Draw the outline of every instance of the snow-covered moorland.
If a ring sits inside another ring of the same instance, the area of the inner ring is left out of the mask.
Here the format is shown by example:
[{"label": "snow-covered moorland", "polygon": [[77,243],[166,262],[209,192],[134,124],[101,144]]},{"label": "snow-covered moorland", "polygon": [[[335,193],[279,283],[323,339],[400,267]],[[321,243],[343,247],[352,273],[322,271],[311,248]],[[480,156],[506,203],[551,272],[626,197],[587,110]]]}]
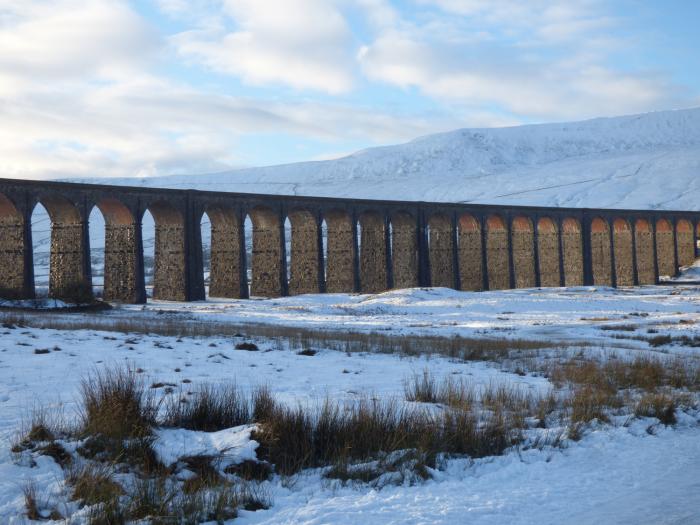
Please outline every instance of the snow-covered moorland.
[{"label": "snow-covered moorland", "polygon": [[[656,391],[676,398],[675,423],[667,427],[638,405],[646,390],[631,376],[622,396],[597,419],[573,426],[577,383],[572,374],[590,358],[619,370],[618,364],[646,358],[697,373],[700,338],[700,286],[680,285],[619,290],[587,288],[470,293],[439,289],[394,291],[376,295],[321,295],[262,300],[185,303],[152,302],[135,316],[137,307],[126,307],[99,314],[5,314],[0,345],[0,522],[26,523],[24,489],[31,482],[44,510],[54,509],[80,523],[91,507],[80,509],[57,461],[32,449],[11,453],[37,406],[72,421],[80,404],[80,380],[97,371],[128,363],[155,396],[184,396],[204,385],[236,383],[243,393],[265,384],[281,404],[311,408],[327,399],[349,406],[369,396],[441,414],[451,410],[451,401],[437,398],[438,403],[407,401],[406,385],[426,372],[439,384],[446,378],[477,391],[474,409],[485,410],[478,396],[501,384],[535,398],[553,392],[564,402],[541,420],[531,413],[524,421],[522,438],[499,456],[476,458],[457,454],[428,468],[428,478],[345,483],[329,477],[328,468],[306,468],[290,477],[277,475],[255,484],[271,505],[267,510],[239,510],[235,523],[357,523],[358,516],[367,523],[693,523],[699,517],[695,501],[700,465],[700,432],[696,385],[659,386]],[[222,454],[220,467],[263,455],[249,425],[214,433],[159,427],[153,433],[153,450],[165,465],[185,456]],[[462,360],[466,353],[448,352],[441,345],[408,352],[334,345],[332,339],[352,339],[363,333],[416,340],[420,337],[461,337],[457,345],[473,347],[479,339],[491,340],[489,359]],[[326,331],[328,340],[294,337],[299,329]],[[80,443],[70,439],[61,441],[76,462],[85,460],[75,451]],[[178,327],[189,327],[198,337],[170,333]],[[568,372],[547,367],[569,363]],[[132,323],[133,333],[114,332]],[[116,471],[113,478],[123,481],[127,475]],[[179,476],[188,477],[180,460]]]}]

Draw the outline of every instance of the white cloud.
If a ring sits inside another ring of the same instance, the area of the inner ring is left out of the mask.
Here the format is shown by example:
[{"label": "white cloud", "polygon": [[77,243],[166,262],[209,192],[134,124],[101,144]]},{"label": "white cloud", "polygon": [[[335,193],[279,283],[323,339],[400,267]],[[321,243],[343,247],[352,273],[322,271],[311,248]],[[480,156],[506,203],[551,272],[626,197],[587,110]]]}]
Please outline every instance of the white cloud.
[{"label": "white cloud", "polygon": [[0,30],[0,70],[5,78],[12,78],[18,83],[24,80],[36,86],[44,81],[58,81],[69,78],[111,77],[133,69],[134,63],[140,63],[154,51],[157,39],[144,21],[129,9],[127,5],[118,1],[96,0],[87,3],[75,0],[60,0],[55,2],[28,2],[6,5],[2,10]]},{"label": "white cloud", "polygon": [[677,91],[660,75],[650,72],[621,71],[610,64],[610,56],[622,45],[607,35],[607,28],[616,23],[595,0],[577,2],[541,1],[527,4],[510,0],[483,1],[477,0],[421,0],[422,4],[438,8],[438,13],[414,23],[406,20],[382,31],[357,54],[366,78],[406,89],[416,87],[425,95],[452,107],[466,117],[485,108],[523,120],[560,120],[661,109],[679,100]]},{"label": "white cloud", "polygon": [[181,57],[201,63],[215,71],[234,75],[253,85],[284,85],[299,89],[311,89],[334,93],[346,92],[353,86],[351,33],[343,15],[334,3],[325,0],[225,0],[224,12],[236,25],[235,31],[194,29],[177,35],[172,39]]}]

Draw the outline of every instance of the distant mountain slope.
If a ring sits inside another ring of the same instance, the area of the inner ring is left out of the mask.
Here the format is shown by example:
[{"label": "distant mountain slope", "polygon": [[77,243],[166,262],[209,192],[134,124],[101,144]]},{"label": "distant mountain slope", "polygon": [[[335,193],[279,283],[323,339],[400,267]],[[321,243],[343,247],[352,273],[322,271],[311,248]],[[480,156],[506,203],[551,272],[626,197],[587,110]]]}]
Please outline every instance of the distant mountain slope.
[{"label": "distant mountain slope", "polygon": [[246,192],[464,202],[594,207],[700,209],[700,108],[610,118],[601,118],[575,123],[547,124],[489,129],[465,129],[423,137],[402,145],[367,149],[340,159],[236,170],[216,174],[114,179],[94,179],[94,182]]}]

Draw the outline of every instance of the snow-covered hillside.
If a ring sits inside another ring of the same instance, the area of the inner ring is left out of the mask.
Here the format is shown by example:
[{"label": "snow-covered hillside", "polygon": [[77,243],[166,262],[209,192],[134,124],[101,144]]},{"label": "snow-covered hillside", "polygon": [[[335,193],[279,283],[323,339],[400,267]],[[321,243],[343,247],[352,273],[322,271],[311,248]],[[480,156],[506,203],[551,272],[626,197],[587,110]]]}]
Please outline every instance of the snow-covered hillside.
[{"label": "snow-covered hillside", "polygon": [[402,145],[367,149],[341,159],[236,170],[217,174],[111,179],[110,183],[163,187],[244,192],[438,201],[589,207],[700,209],[700,108],[566,123],[533,125],[490,129],[464,129],[424,137]]}]

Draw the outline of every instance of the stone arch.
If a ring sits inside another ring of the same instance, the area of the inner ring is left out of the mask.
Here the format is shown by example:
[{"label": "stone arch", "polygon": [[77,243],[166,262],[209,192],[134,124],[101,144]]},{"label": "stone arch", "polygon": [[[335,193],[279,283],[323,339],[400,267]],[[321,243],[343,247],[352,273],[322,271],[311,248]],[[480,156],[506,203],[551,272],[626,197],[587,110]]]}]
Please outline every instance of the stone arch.
[{"label": "stone arch", "polygon": [[678,259],[677,263],[679,267],[689,266],[693,264],[695,260],[695,251],[693,233],[693,226],[688,220],[684,219],[677,220],[676,229],[676,238]]},{"label": "stone arch", "polygon": [[253,226],[252,267],[252,275],[251,294],[257,296],[278,297],[283,295],[286,281],[286,269],[283,268],[284,255],[282,244],[282,224],[279,215],[269,208],[260,206],[249,211]]},{"label": "stone arch", "polygon": [[145,291],[143,287],[140,235],[134,215],[122,202],[113,198],[104,198],[97,202],[95,206],[100,212],[104,220],[105,235],[104,254],[104,281],[103,296],[105,300],[128,303],[136,303],[145,302]]},{"label": "stone arch", "polygon": [[653,235],[650,223],[645,219],[637,219],[635,223],[635,245],[637,269],[637,275],[639,284],[654,284],[655,280]]},{"label": "stone arch", "polygon": [[376,212],[369,211],[360,215],[359,220],[361,228],[360,257],[360,284],[362,293],[377,293],[387,289],[386,248],[385,229],[385,224],[382,216]]},{"label": "stone arch", "polygon": [[437,287],[454,287],[454,280],[453,235],[452,224],[450,218],[443,214],[434,214],[428,220],[428,225],[429,233],[428,237],[431,279],[431,285]]},{"label": "stone arch", "polygon": [[537,225],[538,238],[537,245],[539,265],[538,271],[540,278],[540,285],[544,287],[558,287],[561,283],[560,276],[559,253],[559,242],[558,229],[554,221],[548,217],[543,217],[538,220]]},{"label": "stone arch", "polygon": [[580,286],[584,284],[583,267],[583,258],[582,237],[581,224],[577,219],[569,217],[562,220],[562,243],[564,274],[564,282],[565,286]]},{"label": "stone arch", "polygon": [[610,232],[608,224],[604,219],[597,217],[591,223],[591,230],[590,234],[591,240],[591,257],[593,277],[593,284],[603,286],[612,286],[610,236]]},{"label": "stone arch", "polygon": [[515,277],[515,288],[527,288],[536,286],[535,271],[534,242],[534,233],[532,221],[528,218],[524,216],[516,216],[512,222],[512,248]]},{"label": "stone arch", "polygon": [[465,290],[478,291],[483,289],[482,249],[481,228],[478,220],[470,214],[464,214],[459,217],[458,226],[458,255],[461,289]]},{"label": "stone arch", "polygon": [[62,299],[73,300],[78,296],[85,298],[92,295],[88,247],[86,243],[87,239],[86,224],[77,206],[65,197],[56,195],[48,195],[40,198],[39,203],[47,210],[51,223],[51,241],[49,271],[49,296]]},{"label": "stone arch", "polygon": [[185,232],[184,217],[182,213],[170,204],[164,201],[156,201],[147,207],[155,223],[154,257],[153,294],[154,299],[182,301],[187,300],[186,287]]},{"label": "stone arch", "polygon": [[327,225],[326,272],[326,291],[330,293],[349,293],[355,291],[355,270],[354,261],[357,248],[352,218],[350,214],[344,211],[332,210],[323,214]]},{"label": "stone arch", "polygon": [[209,219],[211,229],[210,250],[210,260],[209,297],[239,298],[247,296],[247,283],[242,283],[242,264],[243,260],[241,250],[242,245],[243,229],[237,211],[229,207],[214,205],[205,207],[205,213]]},{"label": "stone arch", "polygon": [[657,219],[656,226],[656,240],[657,260],[659,276],[674,276],[676,273],[676,267],[674,251],[674,234],[671,222],[665,218]]},{"label": "stone arch", "polygon": [[25,225],[24,217],[9,198],[0,193],[0,266],[3,272],[3,278],[0,284],[0,297],[9,299],[33,297],[32,283],[30,281],[30,268],[25,268],[28,252],[32,248],[27,246],[24,229]]},{"label": "stone arch", "polygon": [[416,219],[408,213],[404,212],[400,212],[393,215],[391,219],[391,233],[392,259],[394,286],[396,288],[409,288],[418,286],[418,260],[417,237],[417,226]]},{"label": "stone arch", "polygon": [[632,232],[629,222],[622,218],[616,218],[613,222],[613,241],[615,266],[616,286],[634,286],[634,281],[633,247]]},{"label": "stone arch", "polygon": [[486,234],[486,250],[488,275],[489,290],[506,289],[510,288],[509,251],[508,231],[504,221],[499,215],[493,215],[488,217],[486,225],[487,229]]},{"label": "stone arch", "polygon": [[320,270],[319,265],[320,256],[319,247],[319,231],[316,218],[309,210],[297,209],[290,212],[288,216],[291,223],[291,246],[289,291],[290,295],[313,293],[319,293],[322,285],[319,281]]}]

